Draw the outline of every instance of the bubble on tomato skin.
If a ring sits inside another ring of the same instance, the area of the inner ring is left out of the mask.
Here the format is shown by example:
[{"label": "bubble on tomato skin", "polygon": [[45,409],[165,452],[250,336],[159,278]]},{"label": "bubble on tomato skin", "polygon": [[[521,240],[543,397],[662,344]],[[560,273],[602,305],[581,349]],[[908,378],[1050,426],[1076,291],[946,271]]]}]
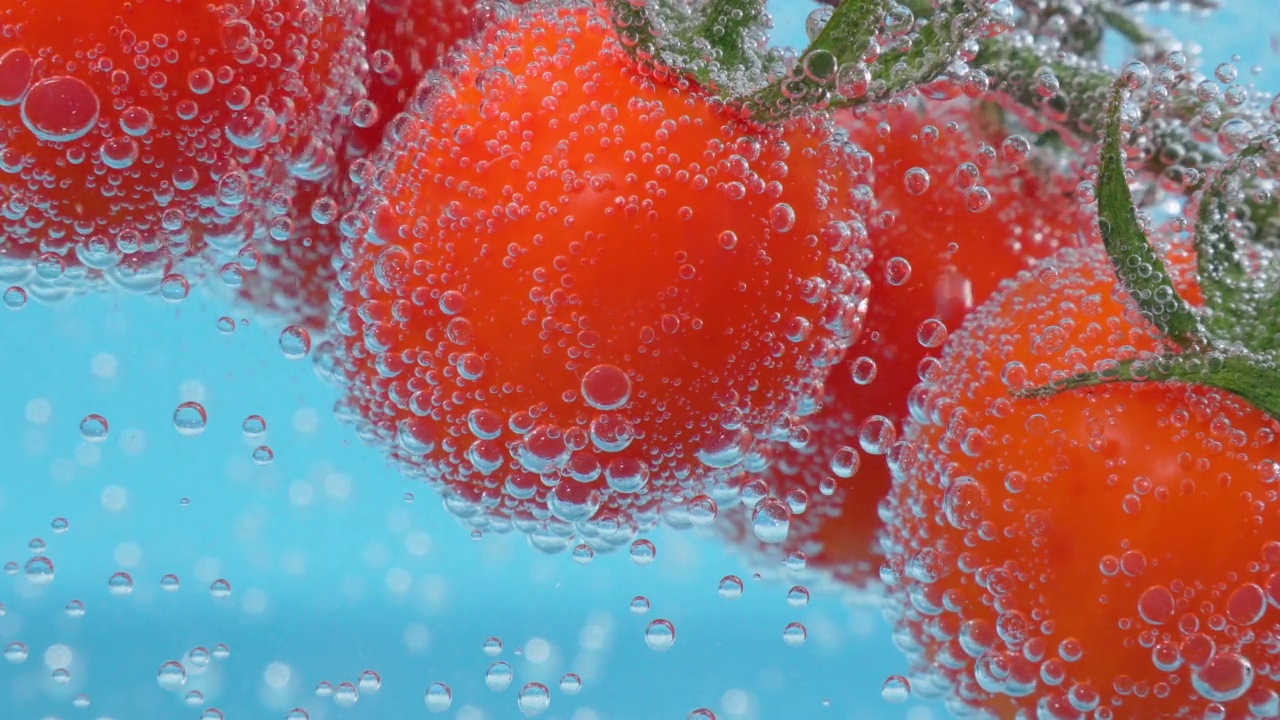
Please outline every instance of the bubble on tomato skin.
[{"label": "bubble on tomato skin", "polygon": [[920,167],[911,167],[903,174],[903,185],[908,195],[919,196],[928,191],[931,179],[927,170]]},{"label": "bubble on tomato skin", "polygon": [[484,681],[487,688],[492,691],[497,692],[505,690],[512,682],[514,677],[514,673],[511,666],[507,663],[502,661],[498,661],[489,665],[485,672]]},{"label": "bubble on tomato skin", "polygon": [[1217,653],[1204,665],[1191,671],[1191,682],[1196,691],[1203,697],[1212,702],[1228,702],[1242,697],[1253,685],[1255,674],[1254,667],[1247,658],[1234,652]]},{"label": "bubble on tomato skin", "polygon": [[774,544],[780,543],[786,540],[790,527],[792,516],[791,510],[784,501],[776,498],[765,498],[755,505],[751,514],[751,527],[756,538],[765,543]]},{"label": "bubble on tomato skin", "polygon": [[27,90],[21,101],[21,117],[28,130],[42,141],[64,143],[79,139],[88,133],[98,119],[100,103],[98,96],[86,82],[77,77],[55,76],[38,81]]},{"label": "bubble on tomato skin", "polygon": [[597,365],[586,372],[583,376],[581,384],[581,391],[584,401],[593,408],[606,411],[620,408],[629,401],[632,389],[630,379],[625,371],[613,365]]},{"label": "bubble on tomato skin", "polygon": [[173,414],[173,424],[178,433],[187,437],[194,437],[203,433],[207,425],[207,411],[199,402],[189,401],[178,405]]}]

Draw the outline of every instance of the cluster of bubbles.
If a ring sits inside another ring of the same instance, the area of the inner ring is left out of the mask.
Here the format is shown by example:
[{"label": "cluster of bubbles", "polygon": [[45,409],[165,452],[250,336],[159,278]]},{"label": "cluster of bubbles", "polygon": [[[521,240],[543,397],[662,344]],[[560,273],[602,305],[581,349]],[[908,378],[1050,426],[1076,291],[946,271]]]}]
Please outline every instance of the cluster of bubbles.
[{"label": "cluster of bubbles", "polygon": [[[380,442],[412,473],[440,487],[450,510],[481,530],[523,530],[537,547],[553,551],[584,543],[599,550],[625,545],[664,514],[676,525],[703,523],[746,470],[763,469],[776,446],[806,441],[800,415],[812,410],[829,367],[859,330],[869,281],[865,274],[865,232],[856,203],[855,147],[841,141],[823,116],[805,116],[768,130],[734,123],[716,108],[670,95],[664,89],[687,81],[638,75],[608,23],[577,5],[507,18],[464,46],[445,78],[420,86],[410,105],[432,108],[431,115],[399,121],[374,163],[391,171],[362,188],[339,274],[343,297],[331,331],[339,336],[328,372],[349,390],[338,414],[355,420],[361,437]],[[784,536],[792,509],[769,502],[757,514],[762,534]],[[634,83],[634,98],[614,104],[595,99],[596,88]],[[520,179],[488,193],[476,190],[487,175],[509,167]],[[744,202],[769,202],[766,224],[732,215]],[[578,84],[543,79],[542,67],[579,67]],[[559,110],[552,133],[544,116],[524,113],[552,103]],[[565,38],[543,58],[535,50],[544,35]],[[590,143],[547,142],[566,135],[598,138]],[[731,333],[745,340],[732,351],[717,336]],[[531,59],[527,65],[511,64],[511,52]],[[613,214],[642,219],[631,228]],[[668,223],[685,228],[675,240]]]},{"label": "cluster of bubbles", "polygon": [[[362,95],[363,3],[353,0],[322,3],[208,3],[196,11],[163,2],[99,3],[89,12],[79,4],[62,0],[21,0],[7,7],[0,53],[0,73],[7,79],[0,102],[0,175],[0,283],[13,284],[4,297],[10,307],[24,303],[27,295],[51,298],[101,283],[160,294],[165,300],[179,301],[189,293],[188,274],[212,267],[231,285],[257,265],[256,241],[267,233],[276,209],[287,205],[296,180],[333,171],[334,124]],[[61,27],[63,13],[87,14],[80,27],[101,28],[76,35]]]}]

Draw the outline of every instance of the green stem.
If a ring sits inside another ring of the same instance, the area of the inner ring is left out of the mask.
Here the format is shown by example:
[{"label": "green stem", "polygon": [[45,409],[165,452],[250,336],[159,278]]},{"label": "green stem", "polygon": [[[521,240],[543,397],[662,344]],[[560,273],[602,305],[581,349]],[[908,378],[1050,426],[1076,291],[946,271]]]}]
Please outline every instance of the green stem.
[{"label": "green stem", "polygon": [[846,65],[861,64],[865,53],[889,9],[889,0],[846,0],[835,8],[827,23],[799,59],[800,76],[795,78],[781,78],[745,100],[754,113],[761,113],[766,117],[785,117],[792,113],[797,104],[812,104],[811,94],[827,94],[834,77],[826,81],[815,80],[804,71],[815,61],[815,56],[829,56],[837,72]]},{"label": "green stem", "polygon": [[699,10],[702,20],[694,28],[693,36],[704,40],[719,52],[718,62],[725,67],[738,67],[747,65],[750,58],[750,51],[746,43],[749,32],[760,25],[765,9],[762,0],[708,0]]},{"label": "green stem", "polygon": [[[1008,35],[985,41],[971,64],[990,75],[993,88],[1003,93],[1025,110],[1023,119],[1041,125],[1048,119],[1054,128],[1086,142],[1092,141],[1105,121],[1105,110],[1109,89],[1118,79],[1118,74],[1099,63],[1068,54],[1055,53],[1024,36]],[[1151,152],[1142,165],[1142,171],[1158,178],[1174,168],[1201,168],[1221,159],[1221,154],[1214,145],[1201,141],[1191,130],[1198,119],[1199,101],[1189,94],[1179,94],[1156,117],[1149,113],[1143,119],[1143,126]],[[1042,92],[1041,77],[1050,74],[1057,83],[1058,90],[1047,97]]]},{"label": "green stem", "polygon": [[1104,244],[1118,277],[1136,303],[1141,313],[1169,340],[1184,349],[1202,344],[1202,332],[1196,315],[1178,293],[1163,262],[1147,239],[1137,219],[1125,172],[1121,138],[1120,118],[1124,95],[1123,87],[1118,84],[1113,87],[1107,106],[1107,120],[1101,151],[1098,186],[1099,224]]}]

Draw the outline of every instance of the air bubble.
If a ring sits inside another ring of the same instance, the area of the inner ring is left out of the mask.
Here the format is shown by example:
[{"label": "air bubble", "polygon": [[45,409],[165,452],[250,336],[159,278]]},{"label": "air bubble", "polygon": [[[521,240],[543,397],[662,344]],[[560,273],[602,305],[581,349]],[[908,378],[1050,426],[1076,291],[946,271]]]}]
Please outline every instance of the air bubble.
[{"label": "air bubble", "polygon": [[527,716],[534,716],[542,714],[549,708],[551,701],[549,689],[541,683],[531,682],[521,688],[517,702],[519,709]]},{"label": "air bubble", "polygon": [[674,625],[666,619],[655,619],[648,624],[645,631],[645,642],[650,649],[660,652],[665,652],[673,646],[676,638],[676,631]]},{"label": "air bubble", "polygon": [[207,423],[207,414],[205,409],[200,403],[189,401],[180,404],[175,410],[173,416],[173,424],[178,433],[184,436],[191,437],[198,436],[205,430]]},{"label": "air bubble", "polygon": [[279,346],[281,351],[288,360],[299,360],[306,356],[311,348],[311,338],[309,332],[304,328],[294,325],[284,328],[279,337]]}]

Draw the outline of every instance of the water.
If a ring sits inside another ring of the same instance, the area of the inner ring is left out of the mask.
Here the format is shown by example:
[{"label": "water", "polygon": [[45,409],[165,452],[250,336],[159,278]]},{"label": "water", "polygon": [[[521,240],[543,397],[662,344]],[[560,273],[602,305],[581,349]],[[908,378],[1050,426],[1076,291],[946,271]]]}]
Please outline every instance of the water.
[{"label": "water", "polygon": [[[726,718],[936,718],[945,711],[909,697],[905,666],[871,597],[839,593],[802,571],[761,563],[723,545],[711,530],[656,530],[634,549],[582,557],[536,553],[520,533],[474,537],[445,511],[432,490],[407,481],[331,415],[337,392],[317,379],[308,356],[310,339],[257,318],[200,289],[176,302],[124,294],[96,295],[0,311],[0,563],[14,563],[0,579],[0,647],[0,718],[192,718],[510,718],[526,712],[568,720],[684,718],[702,707]],[[1266,4],[1260,0],[1234,6],[1210,21],[1173,15],[1167,24],[1184,37],[1199,36],[1210,66],[1238,51],[1245,80],[1253,62],[1268,68],[1254,81],[1274,85],[1273,29],[1254,22]],[[799,44],[807,6],[777,8],[777,37]],[[599,402],[609,407],[623,390],[602,381]]]}]

